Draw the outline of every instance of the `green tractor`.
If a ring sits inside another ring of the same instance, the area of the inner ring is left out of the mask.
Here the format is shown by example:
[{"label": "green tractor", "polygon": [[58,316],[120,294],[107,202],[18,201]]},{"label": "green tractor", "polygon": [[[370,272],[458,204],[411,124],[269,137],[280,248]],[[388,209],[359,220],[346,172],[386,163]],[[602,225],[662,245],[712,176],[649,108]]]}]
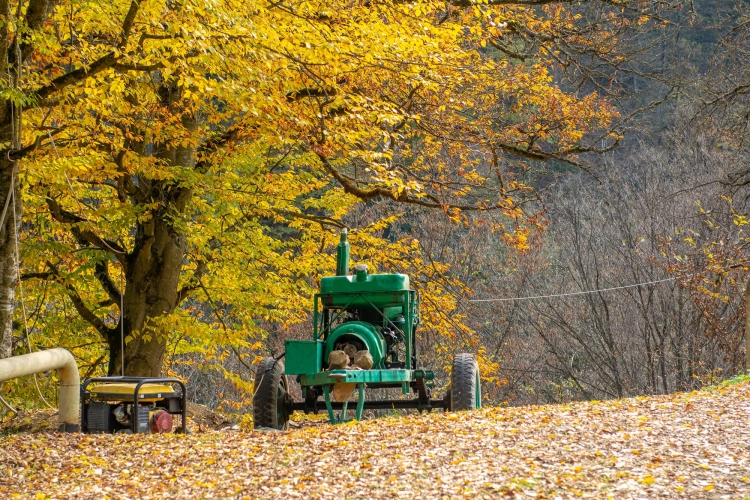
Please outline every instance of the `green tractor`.
[{"label": "green tractor", "polygon": [[[337,250],[337,274],[321,278],[320,292],[314,295],[313,333],[312,340],[285,340],[286,366],[278,356],[262,359],[256,374],[254,402],[254,424],[256,429],[286,429],[291,412],[317,413],[325,407],[331,423],[346,422],[350,396],[357,390],[355,418],[360,421],[364,409],[416,409],[422,412],[437,408],[449,411],[469,410],[481,408],[481,390],[478,364],[473,354],[461,353],[454,356],[451,381],[444,399],[431,399],[434,371],[418,367],[416,332],[419,323],[420,295],[410,288],[409,276],[402,274],[368,274],[366,264],[355,265],[355,275],[349,275],[349,243],[344,229]],[[415,399],[365,399],[365,389],[401,388],[402,394],[415,394]],[[302,389],[303,401],[294,401],[289,392],[289,376],[295,376]]]}]

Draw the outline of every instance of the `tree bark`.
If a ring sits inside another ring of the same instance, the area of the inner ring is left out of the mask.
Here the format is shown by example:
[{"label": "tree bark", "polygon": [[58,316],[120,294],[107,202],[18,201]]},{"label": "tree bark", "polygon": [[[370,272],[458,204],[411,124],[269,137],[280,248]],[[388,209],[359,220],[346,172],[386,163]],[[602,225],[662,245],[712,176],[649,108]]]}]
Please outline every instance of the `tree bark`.
[{"label": "tree bark", "polygon": [[14,163],[0,160],[0,217],[7,202],[7,209],[0,225],[0,358],[10,357],[12,353],[13,325],[13,318],[15,306],[15,287],[18,275],[18,259],[15,242],[20,225],[20,215],[22,211],[22,202],[20,196],[14,196],[8,200],[15,182],[13,175]]},{"label": "tree bark", "polygon": [[[16,175],[20,155],[11,160],[11,154],[21,152],[23,148],[22,119],[22,108],[13,104],[8,100],[0,101],[0,141],[10,143],[10,147],[0,152],[0,358],[12,356],[13,334],[13,318],[15,306],[15,287],[19,278],[17,246],[16,242],[22,219],[23,207]],[[8,80],[4,83],[10,87],[17,87],[22,73],[21,68],[24,61],[32,55],[33,48],[30,44],[30,37],[11,38],[9,27],[12,19],[11,4],[8,0],[0,0],[0,67],[0,75]],[[37,30],[45,23],[54,4],[49,0],[29,0],[22,20],[16,20],[16,26],[23,25],[30,31]]]},{"label": "tree bark", "polygon": [[745,296],[746,318],[745,326],[745,369],[747,373],[750,373],[750,279],[746,285]]},{"label": "tree bark", "polygon": [[[12,321],[15,299],[13,281],[15,277],[15,267],[16,259],[13,245],[8,245],[10,232],[8,228],[13,225],[11,220],[6,217],[0,224],[0,359],[12,356]],[[0,214],[5,205],[12,181],[13,163],[0,160]],[[10,44],[8,27],[9,11],[9,5],[7,0],[0,0],[0,14],[5,20],[0,27],[0,54],[7,55]],[[7,101],[1,101],[0,106],[0,122],[8,121]],[[1,57],[0,62],[0,74],[7,75],[8,66],[6,57]]]},{"label": "tree bark", "polygon": [[155,319],[172,313],[179,304],[179,282],[185,250],[185,239],[170,226],[166,212],[181,212],[190,196],[189,190],[176,189],[173,197],[177,203],[168,209],[159,210],[150,221],[138,225],[134,250],[128,257],[128,270],[125,277],[125,292],[122,300],[124,321],[123,325],[109,331],[107,338],[110,354],[108,375],[120,375],[122,363],[122,337],[131,338],[125,345],[124,360],[125,374],[129,376],[160,376],[169,332],[160,330],[155,324]]}]

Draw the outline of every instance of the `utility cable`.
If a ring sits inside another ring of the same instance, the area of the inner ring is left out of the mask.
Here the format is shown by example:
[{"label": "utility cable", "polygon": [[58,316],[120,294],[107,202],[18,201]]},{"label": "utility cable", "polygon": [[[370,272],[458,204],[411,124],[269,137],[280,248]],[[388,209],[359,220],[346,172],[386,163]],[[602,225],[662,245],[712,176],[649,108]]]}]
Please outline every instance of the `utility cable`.
[{"label": "utility cable", "polygon": [[[20,264],[19,241],[18,231],[15,222],[17,219],[16,209],[15,188],[12,191],[13,200],[12,204],[13,208],[13,221],[15,250],[17,258],[17,263],[16,267],[19,286],[19,293],[23,319],[26,340],[29,352],[30,354],[32,352],[32,348],[30,340],[30,332],[29,332],[23,287],[20,272]],[[34,382],[38,393],[43,402],[51,409],[55,409],[45,398],[39,386],[37,375],[33,374]]]},{"label": "utility cable", "polygon": [[[18,415],[18,411],[15,409],[0,395],[0,403],[2,403],[8,410],[14,414]],[[2,387],[0,383],[0,391]]]},{"label": "utility cable", "polygon": [[672,281],[692,276],[694,274],[690,274],[686,275],[678,276],[653,281],[614,287],[592,290],[545,295],[504,298],[470,299],[464,301],[467,302],[474,303],[485,302],[508,302],[524,300],[531,300],[563,297],[589,294],[630,288],[656,284]]},{"label": "utility cable", "polygon": [[[125,355],[124,350],[125,346],[124,325],[124,295],[125,291],[123,282],[124,276],[124,269],[121,268],[121,276],[120,280],[121,284],[120,295],[120,316],[119,321],[120,325],[121,357],[121,375],[125,377]],[[84,205],[76,195],[74,188],[67,173],[63,170],[64,175],[72,197],[76,200],[83,213]],[[111,247],[104,238],[99,238],[102,244],[115,255],[121,254],[122,252]],[[48,129],[48,135],[58,160],[61,158],[53,137]],[[96,236],[96,228],[88,217],[82,217]]]},{"label": "utility cable", "polygon": [[[63,168],[63,173],[70,191],[71,195],[77,202],[82,213],[85,209],[85,205],[76,195],[75,190],[66,171]],[[105,239],[100,237],[99,239],[102,244],[116,256],[124,253],[120,250],[117,250],[113,248],[107,243]],[[48,135],[58,160],[61,158],[55,142],[49,129],[48,131]],[[86,221],[94,235],[97,235],[97,229],[88,217],[81,217]]]},{"label": "utility cable", "polygon": [[[19,238],[17,220],[15,190],[16,175],[20,160],[11,160],[9,150],[6,158],[14,165],[11,171],[10,186],[0,222],[0,228],[4,228],[9,205],[12,201],[13,213],[13,219],[12,223],[16,258],[16,269],[19,286],[20,301],[23,315],[25,335],[29,353],[33,352],[31,345],[21,277],[20,268]],[[11,104],[11,148],[21,149],[22,121],[22,105]],[[17,65],[15,79],[10,72],[10,65],[7,65],[9,78],[14,88],[18,91],[18,83],[22,75],[22,60],[19,42],[17,21],[12,17],[11,21],[13,25],[15,35],[15,52]],[[33,378],[37,392],[42,400],[50,409],[55,409],[43,395],[38,382],[38,377],[34,373]],[[2,403],[11,408],[3,398]],[[8,62],[6,53],[6,63]]]}]

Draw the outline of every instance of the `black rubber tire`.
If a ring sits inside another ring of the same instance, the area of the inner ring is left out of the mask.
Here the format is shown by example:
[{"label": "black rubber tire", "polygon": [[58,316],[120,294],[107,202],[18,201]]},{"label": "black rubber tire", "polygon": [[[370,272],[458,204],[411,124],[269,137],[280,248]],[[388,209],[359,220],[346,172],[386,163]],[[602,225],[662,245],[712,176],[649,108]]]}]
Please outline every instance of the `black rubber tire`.
[{"label": "black rubber tire", "polygon": [[478,364],[473,354],[464,353],[460,353],[455,355],[453,360],[449,402],[451,411],[455,411],[472,410],[481,408],[481,389]]},{"label": "black rubber tire", "polygon": [[284,363],[271,357],[267,357],[262,360],[256,373],[255,382],[255,393],[253,401],[254,428],[268,428],[282,430],[286,430],[291,412],[291,399],[288,393],[289,386],[287,377],[284,373]]}]

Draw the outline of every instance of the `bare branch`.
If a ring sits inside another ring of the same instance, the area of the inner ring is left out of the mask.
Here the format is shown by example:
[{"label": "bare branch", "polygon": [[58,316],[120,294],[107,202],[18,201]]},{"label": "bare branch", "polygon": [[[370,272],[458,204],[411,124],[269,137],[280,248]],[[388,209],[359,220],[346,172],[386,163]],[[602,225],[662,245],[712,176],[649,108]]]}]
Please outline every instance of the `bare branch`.
[{"label": "bare branch", "polygon": [[101,237],[88,227],[83,229],[77,226],[85,222],[90,224],[90,221],[68,211],[63,209],[56,200],[48,196],[46,200],[50,213],[54,219],[61,223],[73,225],[70,230],[80,242],[93,245],[99,249],[105,251],[112,253],[118,260],[127,273],[128,262],[127,253],[117,242],[105,239]]},{"label": "bare branch", "polygon": [[321,226],[328,225],[340,228],[347,227],[339,221],[328,217],[311,215],[278,208],[270,208],[271,211],[280,215],[287,217],[307,220],[319,223]]},{"label": "bare branch", "polygon": [[121,292],[110,276],[108,266],[106,261],[100,261],[95,264],[95,276],[98,280],[114,304],[120,304],[122,297]]},{"label": "bare branch", "polygon": [[51,262],[47,261],[47,266],[51,269],[54,274],[60,278],[62,284],[66,290],[76,310],[82,318],[90,324],[106,339],[109,334],[111,329],[92,311],[87,306],[76,290],[71,284],[64,282],[64,280],[61,276],[58,269]]}]

